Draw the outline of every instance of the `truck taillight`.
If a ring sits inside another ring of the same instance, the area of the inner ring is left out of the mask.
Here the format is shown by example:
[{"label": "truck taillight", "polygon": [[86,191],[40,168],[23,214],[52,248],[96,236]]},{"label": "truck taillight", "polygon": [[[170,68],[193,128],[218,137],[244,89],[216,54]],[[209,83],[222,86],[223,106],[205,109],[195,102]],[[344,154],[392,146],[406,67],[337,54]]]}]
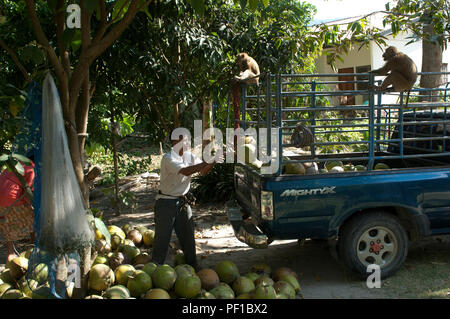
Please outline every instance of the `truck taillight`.
[{"label": "truck taillight", "polygon": [[273,220],[274,216],[273,205],[273,193],[269,191],[262,191],[261,194],[261,215],[262,219],[267,220]]}]

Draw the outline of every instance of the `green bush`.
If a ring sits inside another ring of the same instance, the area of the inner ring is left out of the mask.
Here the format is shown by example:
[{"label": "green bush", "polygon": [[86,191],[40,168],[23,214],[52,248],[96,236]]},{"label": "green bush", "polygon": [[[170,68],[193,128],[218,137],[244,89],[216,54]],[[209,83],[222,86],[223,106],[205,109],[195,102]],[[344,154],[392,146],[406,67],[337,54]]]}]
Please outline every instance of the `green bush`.
[{"label": "green bush", "polygon": [[193,193],[197,200],[204,203],[209,202],[224,202],[230,200],[234,194],[234,164],[225,163],[215,165],[207,175],[203,176],[199,175],[193,178]]}]

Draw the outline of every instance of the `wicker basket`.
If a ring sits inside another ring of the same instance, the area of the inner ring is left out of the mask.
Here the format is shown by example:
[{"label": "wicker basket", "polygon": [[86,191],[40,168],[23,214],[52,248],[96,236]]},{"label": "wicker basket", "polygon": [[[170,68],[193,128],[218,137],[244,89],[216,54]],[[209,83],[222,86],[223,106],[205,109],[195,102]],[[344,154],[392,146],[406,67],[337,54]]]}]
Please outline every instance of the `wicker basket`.
[{"label": "wicker basket", "polygon": [[7,241],[15,241],[20,240],[26,238],[33,232],[34,218],[34,213],[31,205],[27,204],[26,205],[22,205],[10,207],[0,207],[0,231],[6,240]]}]

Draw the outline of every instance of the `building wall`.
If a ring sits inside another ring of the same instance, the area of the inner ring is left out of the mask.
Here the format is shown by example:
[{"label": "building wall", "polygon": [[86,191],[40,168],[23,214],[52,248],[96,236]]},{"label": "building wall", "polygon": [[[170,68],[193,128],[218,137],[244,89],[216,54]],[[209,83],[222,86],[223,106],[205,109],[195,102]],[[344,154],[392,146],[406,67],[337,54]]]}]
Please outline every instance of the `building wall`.
[{"label": "building wall", "polygon": [[[348,55],[343,56],[344,62],[338,61],[336,65],[337,69],[343,68],[354,67],[356,72],[356,67],[361,66],[370,65],[372,70],[382,67],[384,63],[382,55],[386,47],[390,46],[394,46],[404,53],[411,57],[417,65],[419,72],[421,71],[422,63],[422,41],[412,43],[407,45],[410,40],[408,38],[408,34],[401,34],[394,38],[390,34],[386,39],[387,46],[380,49],[375,43],[371,42],[369,48],[364,46],[359,51],[356,45],[353,50],[350,51]],[[316,73],[323,74],[331,74],[335,73],[332,69],[326,62],[326,56],[322,54],[316,61]],[[398,100],[398,93],[394,93],[393,95],[382,95],[382,103],[396,103]],[[443,63],[447,63],[448,65],[447,71],[450,71],[450,49],[443,52]],[[363,98],[361,95],[356,98],[356,104],[363,104]],[[384,78],[380,76],[375,78],[375,80],[381,80]],[[337,77],[332,78],[330,77],[326,80],[337,80]],[[330,91],[334,89],[329,86]],[[450,74],[448,78],[450,81]]]}]

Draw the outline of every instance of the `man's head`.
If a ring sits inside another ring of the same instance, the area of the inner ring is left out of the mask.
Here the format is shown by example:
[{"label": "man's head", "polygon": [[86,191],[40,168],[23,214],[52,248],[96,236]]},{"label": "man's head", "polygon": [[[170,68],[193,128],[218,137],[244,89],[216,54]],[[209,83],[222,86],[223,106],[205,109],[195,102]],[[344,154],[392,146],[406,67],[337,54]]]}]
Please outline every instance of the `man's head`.
[{"label": "man's head", "polygon": [[172,146],[176,153],[180,155],[181,156],[183,155],[184,151],[188,151],[190,148],[190,134],[188,130],[184,128],[177,128],[171,131],[170,137],[172,144]]}]

